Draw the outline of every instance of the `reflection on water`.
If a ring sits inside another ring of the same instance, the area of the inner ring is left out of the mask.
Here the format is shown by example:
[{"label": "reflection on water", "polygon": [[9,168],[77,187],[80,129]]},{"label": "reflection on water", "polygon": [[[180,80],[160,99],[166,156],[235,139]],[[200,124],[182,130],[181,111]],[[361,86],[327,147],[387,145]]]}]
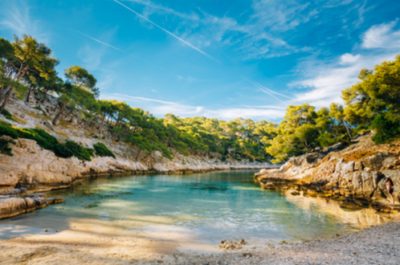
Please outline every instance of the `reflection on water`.
[{"label": "reflection on water", "polygon": [[288,201],[303,209],[307,211],[311,211],[320,213],[325,214],[331,216],[335,218],[341,222],[349,225],[355,228],[359,229],[363,229],[368,227],[377,225],[382,224],[391,220],[393,216],[386,214],[377,214],[373,208],[365,208],[357,210],[350,210],[340,207],[339,203],[333,200],[325,198],[317,197],[312,197],[296,196],[292,195],[290,191],[285,194]]},{"label": "reflection on water", "polygon": [[64,197],[66,203],[57,205],[29,214],[0,222],[0,237],[4,238],[25,235],[31,233],[40,233],[44,230],[54,232],[71,229],[93,233],[117,232],[122,234],[134,232],[143,233],[149,237],[168,239],[177,238],[189,238],[198,242],[215,243],[223,239],[271,240],[294,239],[307,239],[327,237],[346,232],[385,221],[371,210],[366,209],[360,211],[346,212],[333,202],[328,202],[322,199],[310,198],[289,195],[286,197],[276,192],[260,190],[252,181],[252,172],[216,172],[183,176],[136,176],[120,178],[101,179],[77,185],[66,191],[53,192],[55,195]]}]

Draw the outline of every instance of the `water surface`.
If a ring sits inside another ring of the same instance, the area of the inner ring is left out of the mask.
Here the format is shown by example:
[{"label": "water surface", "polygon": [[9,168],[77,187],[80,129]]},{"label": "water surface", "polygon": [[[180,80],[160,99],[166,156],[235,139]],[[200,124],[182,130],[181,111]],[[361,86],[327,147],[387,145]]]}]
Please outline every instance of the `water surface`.
[{"label": "water surface", "polygon": [[179,176],[167,175],[120,177],[100,179],[76,185],[68,190],[54,192],[53,194],[65,198],[65,203],[53,206],[25,215],[0,222],[0,237],[5,238],[25,235],[29,233],[57,232],[71,228],[72,221],[87,220],[88,224],[100,221],[111,227],[115,226],[126,231],[139,230],[155,237],[178,237],[184,234],[199,242],[216,243],[223,239],[269,240],[301,240],[327,237],[352,231],[357,228],[354,223],[341,220],[340,216],[324,211],[325,206],[321,207],[314,201],[305,203],[272,191],[261,190],[252,180],[253,172],[243,171],[229,171]]}]

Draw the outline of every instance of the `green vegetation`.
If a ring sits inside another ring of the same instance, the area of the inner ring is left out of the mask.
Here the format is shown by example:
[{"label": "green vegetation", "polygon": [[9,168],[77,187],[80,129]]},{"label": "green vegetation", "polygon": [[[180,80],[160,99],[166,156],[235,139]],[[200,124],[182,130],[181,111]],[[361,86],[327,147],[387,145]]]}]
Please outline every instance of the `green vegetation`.
[{"label": "green vegetation", "polygon": [[[18,138],[24,138],[34,140],[38,145],[47,150],[54,152],[54,154],[60,157],[67,158],[74,156],[81,160],[90,161],[96,151],[96,155],[101,156],[114,156],[113,154],[104,144],[98,143],[94,145],[94,149],[86,148],[82,146],[75,142],[69,140],[64,143],[60,143],[55,137],[49,134],[42,129],[36,128],[30,129],[20,128],[16,128],[7,123],[0,121],[0,136],[5,135],[15,139]],[[7,150],[11,151],[8,146],[8,142],[4,140],[1,144],[0,149],[2,153],[7,153]]]},{"label": "green vegetation", "polygon": [[97,143],[93,145],[93,147],[97,156],[108,157],[106,156],[115,158],[115,156],[112,151],[107,148],[103,143]]},{"label": "green vegetation", "polygon": [[343,91],[343,98],[346,104],[345,113],[345,118],[358,130],[372,129],[376,131],[373,137],[375,142],[380,143],[386,142],[400,135],[400,55],[394,61],[386,62],[376,66],[374,71],[363,69],[360,73],[359,77],[361,82]]},{"label": "green vegetation", "polygon": [[12,156],[12,150],[9,145],[11,142],[7,140],[3,139],[0,139],[0,154],[4,154],[7,155]]},{"label": "green vegetation", "polygon": [[1,113],[5,118],[9,120],[13,120],[12,114],[8,111],[5,109],[4,109],[0,111],[0,115]]},{"label": "green vegetation", "polygon": [[[157,118],[139,108],[133,108],[125,103],[112,100],[98,100],[99,92],[96,86],[96,78],[85,69],[78,66],[72,66],[65,70],[65,79],[59,78],[54,66],[59,62],[51,56],[51,50],[31,37],[25,35],[22,39],[16,38],[13,42],[0,38],[0,111],[8,118],[12,117],[5,109],[12,94],[24,99],[28,104],[32,96],[40,100],[49,100],[51,92],[56,93],[57,107],[51,119],[54,126],[71,114],[83,124],[99,126],[107,129],[115,141],[119,141],[136,146],[141,150],[139,154],[149,154],[154,151],[159,151],[166,157],[171,158],[175,151],[187,155],[205,155],[222,159],[228,159],[283,162],[292,156],[324,148],[339,142],[349,143],[358,135],[369,131],[373,131],[373,140],[377,143],[388,142],[400,135],[400,56],[391,62],[384,62],[373,70],[361,70],[359,83],[343,91],[344,105],[333,104],[328,108],[317,109],[311,105],[289,106],[283,120],[278,124],[263,121],[257,122],[250,120],[238,119],[231,121],[225,121],[200,117],[188,118],[179,118],[169,113],[163,118]],[[101,143],[96,144],[93,150],[83,147],[76,143],[69,141],[64,144],[59,143],[56,138],[39,129],[16,129],[0,123],[0,135],[5,134],[14,138],[23,137],[35,140],[42,147],[55,152],[58,156],[65,157],[75,156],[83,160],[89,160],[95,154],[99,156],[115,156]]]}]

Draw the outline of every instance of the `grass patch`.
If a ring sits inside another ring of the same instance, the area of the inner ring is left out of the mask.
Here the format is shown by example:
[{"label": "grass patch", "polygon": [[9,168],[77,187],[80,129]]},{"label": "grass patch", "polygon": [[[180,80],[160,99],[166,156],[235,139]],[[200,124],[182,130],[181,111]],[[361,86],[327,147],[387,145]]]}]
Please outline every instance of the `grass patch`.
[{"label": "grass patch", "polygon": [[74,156],[81,160],[90,161],[94,153],[94,149],[86,148],[73,141],[68,141],[64,144],[59,142],[56,138],[45,131],[39,128],[27,129],[16,128],[5,122],[0,122],[0,135],[6,135],[11,137],[15,139],[18,138],[24,138],[34,140],[38,145],[47,150],[52,151],[55,155],[59,157],[68,158]]},{"label": "grass patch", "polygon": [[94,144],[93,147],[97,156],[108,157],[106,156],[115,158],[115,156],[112,151],[107,148],[104,144],[99,142],[99,143]]}]

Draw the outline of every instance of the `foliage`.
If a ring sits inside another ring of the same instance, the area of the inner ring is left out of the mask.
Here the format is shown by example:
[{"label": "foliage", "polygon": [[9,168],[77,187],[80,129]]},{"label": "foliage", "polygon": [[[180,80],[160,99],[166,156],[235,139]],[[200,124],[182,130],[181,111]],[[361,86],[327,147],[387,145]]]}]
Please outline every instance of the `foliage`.
[{"label": "foliage", "polygon": [[12,156],[12,150],[9,145],[10,143],[10,141],[4,139],[0,139],[0,153],[3,154],[7,155]]},{"label": "foliage", "polygon": [[0,136],[5,135],[9,136],[14,139],[18,138],[19,135],[19,131],[11,126],[10,124],[2,121],[0,121]]},{"label": "foliage", "polygon": [[365,129],[375,129],[374,140],[379,143],[391,139],[400,135],[400,55],[393,61],[388,61],[376,66],[373,71],[363,69],[360,73],[359,77],[361,81],[355,85],[343,91],[343,98],[346,104],[344,112],[346,120],[354,125],[358,130]]},{"label": "foliage", "polygon": [[29,129],[21,128],[14,128],[9,124],[4,122],[0,122],[0,135],[6,135],[11,137],[15,139],[18,138],[24,138],[34,140],[40,146],[45,149],[54,152],[58,157],[68,158],[74,156],[81,160],[90,160],[93,155],[93,150],[82,146],[72,141],[68,141],[64,144],[60,143],[56,138],[48,133],[42,129],[38,128]]},{"label": "foliage", "polygon": [[81,160],[83,160],[90,161],[92,156],[93,156],[93,149],[83,147],[75,142],[68,140],[64,145],[66,149],[70,151],[73,155],[74,156]]},{"label": "foliage", "polygon": [[94,144],[93,147],[95,151],[95,154],[98,156],[106,157],[107,156],[115,158],[115,156],[112,151],[107,148],[107,146],[102,143],[99,142],[99,143]]},{"label": "foliage", "polygon": [[3,110],[0,110],[0,114],[4,116],[5,118],[9,120],[13,120],[13,117],[11,113],[5,109],[1,109]]},{"label": "foliage", "polygon": [[75,86],[87,91],[91,93],[97,97],[99,93],[98,89],[95,87],[97,82],[96,78],[85,69],[79,66],[71,66],[71,67],[65,70],[65,75],[70,82]]},{"label": "foliage", "polygon": [[372,138],[373,139],[375,143],[384,143],[389,141],[399,135],[400,135],[400,128],[399,124],[385,118],[385,115],[379,114],[374,119],[371,124],[371,129],[375,129],[375,133]]},{"label": "foliage", "polygon": [[274,162],[284,162],[288,157],[298,155],[315,150],[319,148],[327,147],[338,142],[351,142],[351,128],[346,127],[349,125],[343,120],[343,108],[339,105],[333,104],[329,108],[322,108],[318,111],[312,106],[306,104],[298,106],[289,106],[284,118],[277,128],[278,134],[271,142],[266,151],[273,157]]}]

